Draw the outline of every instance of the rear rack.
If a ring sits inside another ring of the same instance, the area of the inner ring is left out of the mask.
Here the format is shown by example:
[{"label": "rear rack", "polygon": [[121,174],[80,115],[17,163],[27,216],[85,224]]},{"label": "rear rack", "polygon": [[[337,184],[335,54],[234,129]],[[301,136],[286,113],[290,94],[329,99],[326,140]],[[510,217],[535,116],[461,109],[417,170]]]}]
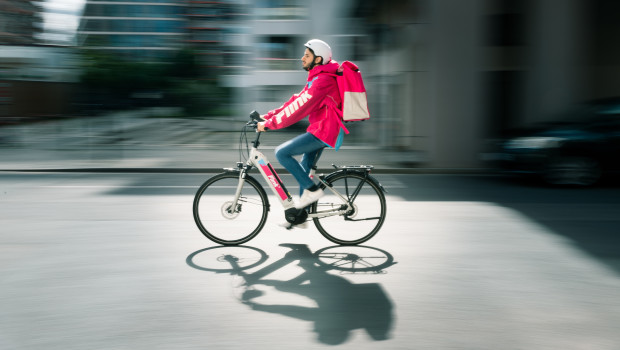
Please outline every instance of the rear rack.
[{"label": "rear rack", "polygon": [[348,165],[340,166],[333,164],[332,165],[335,169],[342,170],[354,170],[369,171],[375,168],[374,167],[373,165]]}]

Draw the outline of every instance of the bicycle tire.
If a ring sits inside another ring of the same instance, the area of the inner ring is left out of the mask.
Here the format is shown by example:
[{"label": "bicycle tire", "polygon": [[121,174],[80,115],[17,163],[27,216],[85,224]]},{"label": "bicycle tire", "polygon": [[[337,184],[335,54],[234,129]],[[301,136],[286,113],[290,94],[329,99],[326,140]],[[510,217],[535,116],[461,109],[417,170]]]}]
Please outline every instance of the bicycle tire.
[{"label": "bicycle tire", "polygon": [[[335,186],[336,190],[348,199],[354,207],[353,211],[344,215],[339,215],[320,218],[313,218],[314,224],[322,235],[329,240],[340,245],[356,245],[368,241],[380,230],[385,220],[387,210],[385,196],[380,185],[369,176],[360,172],[337,172],[327,176],[324,181],[331,187]],[[334,194],[322,183],[321,187],[325,192],[325,196],[312,205],[312,213],[317,213],[317,211],[334,209],[342,206],[342,200]]]},{"label": "bicycle tire", "polygon": [[193,213],[195,222],[203,235],[212,241],[224,245],[238,245],[247,242],[256,236],[263,228],[267,219],[269,208],[268,198],[262,186],[252,176],[246,175],[239,200],[234,211],[231,206],[239,181],[239,172],[217,174],[205,182],[197,191],[193,203]]}]

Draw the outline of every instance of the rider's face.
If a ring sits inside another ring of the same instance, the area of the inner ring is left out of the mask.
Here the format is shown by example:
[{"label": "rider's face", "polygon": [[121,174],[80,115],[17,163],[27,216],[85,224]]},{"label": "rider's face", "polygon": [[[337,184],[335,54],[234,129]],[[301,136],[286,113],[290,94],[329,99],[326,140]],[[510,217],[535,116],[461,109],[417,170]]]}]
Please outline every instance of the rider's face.
[{"label": "rider's face", "polygon": [[[301,59],[303,68],[307,71],[311,69],[313,65],[312,66],[313,61],[318,61],[319,59],[307,48],[306,47],[304,54]],[[319,62],[314,62],[317,63]]]}]

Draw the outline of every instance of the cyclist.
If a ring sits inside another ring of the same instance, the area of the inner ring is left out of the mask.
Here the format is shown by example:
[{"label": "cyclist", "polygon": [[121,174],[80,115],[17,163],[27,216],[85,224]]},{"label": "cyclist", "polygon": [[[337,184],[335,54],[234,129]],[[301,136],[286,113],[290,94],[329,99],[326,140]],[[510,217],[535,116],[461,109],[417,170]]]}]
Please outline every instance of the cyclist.
[{"label": "cyclist", "polygon": [[[305,50],[301,62],[304,70],[308,71],[307,82],[301,92],[292,96],[286,103],[262,116],[265,121],[258,124],[258,131],[262,132],[268,129],[282,129],[294,124],[308,116],[310,124],[305,133],[294,138],[278,146],[275,150],[276,159],[295,177],[300,186],[300,201],[294,206],[299,209],[305,208],[319,199],[324,193],[309,176],[312,167],[318,160],[324,148],[328,146],[337,150],[341,144],[344,133],[348,133],[339,115],[339,108],[341,100],[335,75],[339,67],[338,63],[332,59],[332,51],[330,46],[322,40],[313,39],[305,43]],[[301,161],[294,159],[298,155],[303,155]]]}]

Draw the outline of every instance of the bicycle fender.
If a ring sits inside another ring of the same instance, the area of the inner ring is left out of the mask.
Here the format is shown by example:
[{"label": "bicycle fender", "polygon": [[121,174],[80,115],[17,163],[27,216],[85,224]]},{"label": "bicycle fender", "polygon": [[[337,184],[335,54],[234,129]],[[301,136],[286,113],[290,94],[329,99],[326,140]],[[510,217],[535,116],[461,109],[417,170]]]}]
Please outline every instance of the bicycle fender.
[{"label": "bicycle fender", "polygon": [[383,192],[387,194],[388,193],[386,189],[384,187],[376,178],[369,176],[368,175],[368,179],[380,188]]}]

